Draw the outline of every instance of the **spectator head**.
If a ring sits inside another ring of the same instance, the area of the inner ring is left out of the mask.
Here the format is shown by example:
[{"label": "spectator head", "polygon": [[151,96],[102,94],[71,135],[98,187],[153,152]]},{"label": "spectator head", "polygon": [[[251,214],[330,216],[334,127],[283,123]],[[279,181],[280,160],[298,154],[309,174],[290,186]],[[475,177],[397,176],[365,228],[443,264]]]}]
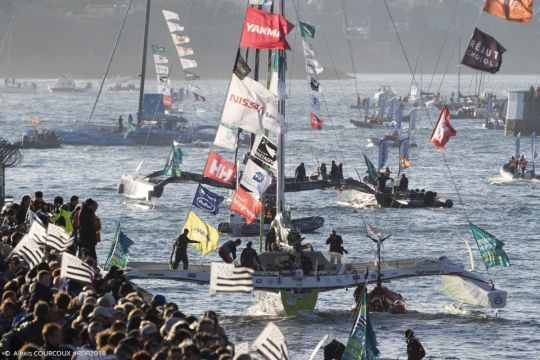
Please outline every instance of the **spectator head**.
[{"label": "spectator head", "polygon": [[53,205],[57,206],[61,206],[64,202],[63,198],[59,196],[56,196],[53,201]]},{"label": "spectator head", "polygon": [[63,340],[60,326],[54,323],[48,323],[43,327],[42,332],[42,337],[45,343],[56,347],[61,345]]},{"label": "spectator head", "polygon": [[22,196],[21,200],[21,204],[25,206],[25,207],[29,207],[31,203],[31,196],[27,194],[26,194]]},{"label": "spectator head", "polygon": [[57,293],[54,298],[54,303],[55,305],[58,309],[66,312],[70,303],[71,299],[69,295],[65,293]]},{"label": "spectator head", "polygon": [[150,354],[146,351],[145,350],[141,350],[133,354],[133,360],[152,360],[152,358]]},{"label": "spectator head", "polygon": [[18,360],[23,360],[28,359],[27,354],[39,353],[42,349],[38,346],[32,343],[27,343],[19,349],[19,353]]},{"label": "spectator head", "polygon": [[43,199],[43,192],[41,191],[36,191],[34,195],[34,197],[36,200],[39,199]]},{"label": "spectator head", "polygon": [[118,320],[112,324],[111,329],[115,332],[120,332],[125,333],[127,329],[126,323],[122,321]]},{"label": "spectator head", "polygon": [[108,340],[108,344],[114,347],[116,347],[119,345],[120,341],[127,337],[126,336],[125,333],[119,331],[115,331],[110,335]]},{"label": "spectator head", "polygon": [[42,301],[38,301],[34,306],[34,311],[33,313],[36,319],[40,321],[45,321],[47,318],[49,314],[49,306],[46,302]]},{"label": "spectator head", "polygon": [[79,197],[75,195],[74,195],[70,197],[70,204],[73,208],[78,205],[79,199]]},{"label": "spectator head", "polygon": [[51,284],[51,276],[48,270],[42,270],[38,272],[37,276],[37,280],[41,285],[49,287]]},{"label": "spectator head", "polygon": [[241,238],[240,240],[239,238],[235,240],[234,243],[236,246],[236,247],[240,246],[241,242]]},{"label": "spectator head", "polygon": [[103,329],[103,325],[100,323],[96,321],[94,321],[90,323],[88,327],[88,334],[90,343],[95,344],[98,333],[102,331]]},{"label": "spectator head", "polygon": [[122,344],[121,344],[116,347],[114,351],[114,355],[115,355],[117,360],[131,360],[133,352],[129,346]]},{"label": "spectator head", "polygon": [[159,306],[163,306],[166,304],[166,300],[165,296],[160,294],[155,294],[152,299],[151,304],[153,307]]}]

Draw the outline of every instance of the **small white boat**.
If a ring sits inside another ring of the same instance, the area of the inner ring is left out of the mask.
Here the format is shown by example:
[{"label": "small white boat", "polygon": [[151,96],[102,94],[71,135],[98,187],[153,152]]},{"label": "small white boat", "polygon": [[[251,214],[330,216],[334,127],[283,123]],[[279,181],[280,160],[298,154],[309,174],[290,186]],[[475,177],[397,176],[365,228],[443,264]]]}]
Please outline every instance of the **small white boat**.
[{"label": "small white boat", "polygon": [[54,92],[71,92],[75,93],[82,92],[92,89],[92,83],[88,81],[84,87],[77,86],[73,79],[67,75],[63,75],[62,77],[57,80],[55,84],[48,87],[49,91]]}]

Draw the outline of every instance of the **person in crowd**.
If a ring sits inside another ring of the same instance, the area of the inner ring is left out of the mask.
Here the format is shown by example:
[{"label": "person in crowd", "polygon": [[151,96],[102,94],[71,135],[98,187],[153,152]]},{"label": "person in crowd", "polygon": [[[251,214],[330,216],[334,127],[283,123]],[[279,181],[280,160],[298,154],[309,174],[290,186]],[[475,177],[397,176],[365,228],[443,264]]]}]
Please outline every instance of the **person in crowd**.
[{"label": "person in crowd", "polygon": [[53,203],[53,214],[49,220],[54,224],[60,226],[69,234],[73,233],[73,228],[72,224],[71,213],[69,205],[63,203],[63,198],[59,196],[55,196]]},{"label": "person in crowd", "polygon": [[224,243],[220,248],[218,252],[219,256],[222,258],[225,263],[233,263],[236,258],[236,253],[237,247],[239,247],[241,243],[241,239],[237,239],[235,240],[230,240]]},{"label": "person in crowd", "polygon": [[183,233],[179,235],[175,242],[173,250],[174,256],[174,260],[172,264],[173,269],[177,269],[180,262],[184,263],[183,264],[183,270],[188,270],[188,266],[189,264],[187,252],[187,247],[189,243],[201,243],[198,241],[192,240],[188,238],[189,231],[188,229],[184,229]]},{"label": "person in crowd", "polygon": [[48,323],[43,327],[42,334],[43,339],[44,343],[43,350],[45,353],[45,360],[70,360],[72,357],[72,351],[67,348],[68,347],[62,345],[63,339],[61,328],[58,324],[54,323]]},{"label": "person in crowd", "polygon": [[246,247],[242,252],[240,258],[241,266],[250,268],[254,270],[257,270],[257,265],[262,267],[259,257],[257,253],[252,247],[252,241],[248,241],[250,242],[247,242]]},{"label": "person in crowd", "polygon": [[296,181],[297,182],[302,182],[306,180],[306,171],[304,163],[302,162],[296,169],[295,173]]},{"label": "person in crowd", "polygon": [[341,236],[337,234],[337,232],[334,228],[326,241],[326,245],[330,245],[329,251],[330,249],[330,262],[333,264],[337,263],[340,266],[343,254],[348,252],[343,248],[343,241]]},{"label": "person in crowd", "polygon": [[514,156],[513,155],[509,161],[509,168],[511,173],[515,174],[516,170],[516,160]]},{"label": "person in crowd", "polygon": [[334,160],[332,160],[330,173],[329,174],[329,178],[332,180],[337,180],[338,178],[338,167]]},{"label": "person in crowd", "polygon": [[265,247],[265,251],[268,252],[273,252],[274,250],[274,244],[276,244],[276,232],[274,227],[271,227],[271,228],[266,236]]},{"label": "person in crowd", "polygon": [[89,257],[97,261],[96,246],[101,240],[100,231],[101,233],[101,223],[99,219],[96,215],[96,211],[98,206],[97,202],[90,198],[84,200],[77,218],[78,232],[79,257],[83,258],[85,257]]},{"label": "person in crowd", "polygon": [[422,345],[418,339],[414,336],[414,332],[410,329],[406,329],[405,332],[405,341],[407,345],[407,350],[408,360],[422,360],[425,356],[425,351]]},{"label": "person in crowd", "polygon": [[527,163],[528,163],[524,156],[525,155],[521,155],[521,157],[519,161],[519,165],[521,172],[522,177],[524,177],[526,169]]},{"label": "person in crowd", "polygon": [[23,224],[26,218],[29,207],[30,208],[32,200],[31,201],[31,196],[27,194],[26,194],[22,196],[21,201],[19,205],[19,211],[16,218],[18,223],[19,224]]},{"label": "person in crowd", "polygon": [[328,344],[324,347],[324,360],[341,360],[346,348],[345,345],[335,339]]},{"label": "person in crowd", "polygon": [[408,190],[408,179],[406,176],[406,174],[402,174],[399,184],[398,189],[398,191],[403,192],[409,191]]},{"label": "person in crowd", "polygon": [[35,194],[34,198],[30,207],[30,209],[34,212],[40,211],[47,212],[50,210],[49,206],[43,199],[43,192],[39,191],[36,191]]},{"label": "person in crowd", "polygon": [[75,209],[79,203],[79,197],[75,195],[72,195],[70,198],[69,203],[69,207],[68,212],[69,210],[72,214],[75,210]]}]

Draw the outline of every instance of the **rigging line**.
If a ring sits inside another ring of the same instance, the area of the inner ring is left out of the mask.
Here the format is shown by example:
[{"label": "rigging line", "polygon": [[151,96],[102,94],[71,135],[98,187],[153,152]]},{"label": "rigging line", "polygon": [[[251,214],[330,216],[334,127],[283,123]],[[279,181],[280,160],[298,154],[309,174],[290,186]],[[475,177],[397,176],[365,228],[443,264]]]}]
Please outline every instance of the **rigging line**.
[{"label": "rigging line", "polygon": [[448,61],[444,72],[438,87],[437,90],[437,92],[441,93],[440,92],[441,89],[447,73],[451,62],[452,62],[452,57],[459,42],[459,37],[456,41],[448,59],[450,59]]},{"label": "rigging line", "polygon": [[428,92],[429,92],[434,79],[443,51],[445,47],[450,28],[451,28],[456,11],[459,0],[456,0],[454,4],[454,5],[451,16],[449,20],[443,40],[435,65],[428,87]]},{"label": "rigging line", "polygon": [[[470,223],[470,219],[466,208],[460,193],[456,182],[451,170],[446,156],[444,151],[440,151],[442,158],[450,176],[451,181],[458,197],[459,203],[467,221]],[[387,2],[387,0],[383,0],[389,17],[391,21],[397,38],[410,71],[412,75],[412,68],[408,57],[405,51],[403,43],[399,34],[393,17]],[[424,99],[420,97],[423,105],[426,110],[425,112],[430,123],[431,127],[433,127],[433,122],[429,113],[429,111],[427,111]],[[487,273],[493,285],[493,283],[489,271],[486,266]],[[416,80],[413,73],[413,78],[416,84]],[[481,12],[478,18],[480,18]]]},{"label": "rigging line", "polygon": [[[108,62],[105,73],[104,73],[96,99],[94,103],[89,117],[87,123],[89,124],[92,119],[98,102],[104,85],[112,63],[118,44],[120,38],[124,28],[129,12],[131,5],[133,0],[130,0],[126,9],[122,22],[121,26],[114,43],[113,49]],[[77,116],[74,123],[74,128],[77,124]]]}]

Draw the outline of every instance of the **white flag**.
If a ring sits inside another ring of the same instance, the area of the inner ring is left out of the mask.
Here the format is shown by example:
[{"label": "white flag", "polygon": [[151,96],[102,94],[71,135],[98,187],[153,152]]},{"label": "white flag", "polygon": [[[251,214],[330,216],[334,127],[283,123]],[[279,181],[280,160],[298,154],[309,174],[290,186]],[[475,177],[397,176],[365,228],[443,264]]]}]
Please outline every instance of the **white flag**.
[{"label": "white flag", "polygon": [[73,245],[74,240],[62,227],[52,224],[48,224],[47,231],[47,237],[46,246],[50,247],[56,250],[61,252],[66,250]]},{"label": "white flag", "polygon": [[270,85],[270,92],[277,97],[278,97],[279,100],[283,100],[287,99],[287,94],[286,87],[285,83],[281,80],[279,80],[279,75],[277,71],[273,71],[272,74]]},{"label": "white flag", "polygon": [[93,278],[95,275],[95,270],[89,265],[84,262],[78,258],[68,253],[64,252],[62,255],[61,269],[60,278],[67,278],[87,283],[91,283]]},{"label": "white flag", "polygon": [[179,18],[179,14],[176,13],[171,11],[166,10],[162,10],[162,12],[164,16],[167,21],[172,20],[180,20]]},{"label": "white flag", "polygon": [[304,55],[306,59],[315,57],[316,55],[315,49],[313,47],[308,41],[304,40],[302,40]]},{"label": "white flag", "polygon": [[278,327],[274,323],[270,322],[263,331],[257,338],[253,344],[252,347],[254,350],[262,354],[266,359],[271,360],[290,360],[290,358],[284,336]]},{"label": "white flag", "polygon": [[153,55],[155,64],[164,64],[168,63],[168,61],[167,57],[159,54],[155,54]]},{"label": "white flag", "polygon": [[164,65],[156,65],[156,74],[161,75],[168,75],[168,71],[169,71],[168,67]]},{"label": "white flag", "polygon": [[46,244],[47,238],[47,231],[45,227],[43,226],[41,222],[35,221],[34,221],[25,237],[29,239],[37,244]]},{"label": "white flag", "polygon": [[44,245],[41,245],[35,242],[36,241],[26,234],[19,242],[12,252],[12,254],[19,255],[28,266],[30,268],[32,268],[41,262],[45,256]]},{"label": "white flag", "polygon": [[267,137],[261,133],[257,135],[250,153],[252,157],[253,157],[274,168],[277,168],[277,146]]},{"label": "white flag", "polygon": [[184,27],[177,23],[169,21],[167,21],[167,25],[169,29],[170,33],[179,32],[180,32],[184,31]]},{"label": "white flag", "polygon": [[210,289],[211,293],[222,292],[247,292],[249,293],[253,291],[253,283],[252,276],[254,269],[242,267],[237,267],[233,264],[221,263],[217,263],[211,263],[210,274]]},{"label": "white flag", "polygon": [[188,89],[192,92],[196,92],[200,90],[200,88],[194,84],[193,83],[189,83],[188,85]]},{"label": "white flag", "polygon": [[214,145],[231,150],[235,150],[237,146],[237,136],[234,130],[232,130],[222,125],[220,125],[217,131],[216,136],[214,141]]},{"label": "white flag", "polygon": [[197,60],[180,58],[181,65],[184,70],[194,68],[198,67],[197,66],[197,62],[195,61]]},{"label": "white flag", "polygon": [[179,57],[182,57],[191,55],[194,53],[192,48],[188,48],[180,46],[176,46],[177,53]]},{"label": "white flag", "polygon": [[273,1],[274,0],[249,0],[249,5],[271,5]]},{"label": "white flag", "polygon": [[317,60],[312,58],[306,58],[306,71],[311,74],[319,74],[323,72],[323,68]]},{"label": "white flag", "polygon": [[173,41],[175,45],[178,45],[190,43],[190,38],[187,36],[186,35],[172,34]]},{"label": "white flag", "polygon": [[265,170],[250,159],[245,166],[244,170],[240,184],[250,191],[260,196],[268,187],[271,183],[271,178],[267,171]]},{"label": "white flag", "polygon": [[309,94],[309,101],[311,105],[314,110],[319,111],[320,109],[320,99],[312,94]]},{"label": "white flag", "polygon": [[252,133],[258,133],[261,129],[261,122],[265,116],[265,111],[267,104],[273,101],[277,101],[277,98],[267,89],[261,84],[247,77],[241,80],[233,73],[229,90],[227,96],[221,119],[222,123],[241,128]]},{"label": "white flag", "polygon": [[273,101],[275,102],[268,103],[265,110],[263,117],[262,124],[263,128],[273,131],[277,133],[286,133],[287,129],[287,125],[286,125],[284,116],[278,111],[278,105],[277,101]]}]

